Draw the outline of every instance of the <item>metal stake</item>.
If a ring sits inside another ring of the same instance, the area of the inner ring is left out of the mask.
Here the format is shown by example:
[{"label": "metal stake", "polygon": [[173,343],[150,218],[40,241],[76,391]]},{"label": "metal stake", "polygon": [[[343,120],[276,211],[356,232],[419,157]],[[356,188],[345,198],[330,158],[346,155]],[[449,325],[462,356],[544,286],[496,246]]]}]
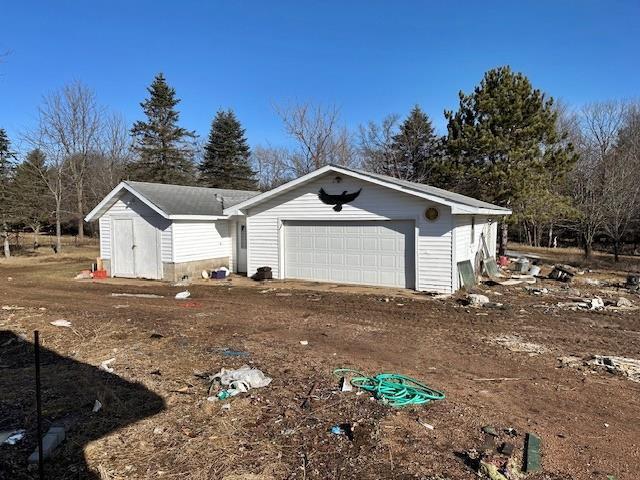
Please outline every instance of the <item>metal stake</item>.
[{"label": "metal stake", "polygon": [[37,415],[37,428],[38,450],[38,462],[39,476],[40,480],[44,480],[44,464],[43,451],[42,428],[41,394],[40,379],[40,353],[39,332],[37,329],[34,333],[35,364],[36,397]]}]

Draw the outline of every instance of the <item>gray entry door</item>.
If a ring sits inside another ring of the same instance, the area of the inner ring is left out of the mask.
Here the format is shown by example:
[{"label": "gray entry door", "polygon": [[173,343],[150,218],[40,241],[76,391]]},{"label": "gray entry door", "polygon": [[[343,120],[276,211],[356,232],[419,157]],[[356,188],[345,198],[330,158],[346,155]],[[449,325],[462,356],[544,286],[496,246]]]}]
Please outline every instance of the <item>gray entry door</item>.
[{"label": "gray entry door", "polygon": [[144,218],[113,218],[113,239],[114,256],[113,275],[117,277],[158,279],[162,277],[162,271],[159,259],[159,238],[158,230]]},{"label": "gray entry door", "polygon": [[406,288],[415,288],[414,221],[285,221],[284,231],[285,278]]}]

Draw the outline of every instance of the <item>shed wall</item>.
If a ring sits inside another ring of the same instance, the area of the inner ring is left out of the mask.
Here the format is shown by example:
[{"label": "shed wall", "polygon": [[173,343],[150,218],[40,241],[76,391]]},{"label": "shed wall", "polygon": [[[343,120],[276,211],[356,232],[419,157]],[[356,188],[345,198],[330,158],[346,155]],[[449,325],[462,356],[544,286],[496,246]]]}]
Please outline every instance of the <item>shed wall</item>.
[{"label": "shed wall", "polygon": [[173,233],[174,263],[188,262],[226,257],[231,257],[231,238],[229,230],[229,223],[226,219],[217,221],[173,221]]},{"label": "shed wall", "polygon": [[138,218],[143,217],[156,228],[161,232],[161,262],[171,262],[172,250],[172,225],[170,221],[164,218],[141,201],[129,192],[123,192],[120,197],[105,213],[99,220],[100,234],[100,256],[105,259],[112,259],[112,248],[111,221],[113,217],[134,217]]}]

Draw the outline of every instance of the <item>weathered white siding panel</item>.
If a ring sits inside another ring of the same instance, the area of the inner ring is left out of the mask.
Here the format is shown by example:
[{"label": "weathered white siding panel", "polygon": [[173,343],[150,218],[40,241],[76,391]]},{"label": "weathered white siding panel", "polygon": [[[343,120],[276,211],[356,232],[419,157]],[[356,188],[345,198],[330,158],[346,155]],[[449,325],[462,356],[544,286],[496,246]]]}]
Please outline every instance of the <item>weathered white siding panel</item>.
[{"label": "weathered white siding panel", "polygon": [[113,217],[130,217],[137,218],[142,217],[161,232],[161,262],[171,262],[172,249],[171,248],[171,222],[161,216],[150,208],[129,192],[124,192],[114,204],[99,220],[100,232],[100,243],[101,257],[107,259],[111,259],[113,249],[111,244],[112,240],[111,221]]},{"label": "weathered white siding panel", "polygon": [[[318,178],[312,182],[278,196],[249,210],[247,218],[248,246],[248,271],[251,275],[259,266],[271,266],[275,278],[280,278],[280,266],[279,249],[281,221],[286,220],[414,220],[418,229],[417,254],[417,289],[427,291],[450,292],[452,288],[452,217],[449,207],[434,204],[425,200],[364,181],[344,176],[339,184],[335,181],[336,174],[332,173]],[[322,204],[317,195],[321,187],[331,194],[338,194],[344,191],[352,192],[362,188],[360,196],[350,204],[344,205],[341,212],[335,212],[330,205]],[[424,217],[424,210],[430,206],[437,206],[440,216],[435,222],[427,221]]]},{"label": "weathered white siding panel", "polygon": [[236,259],[237,241],[237,222],[234,220],[228,220],[229,238],[230,245],[229,252],[229,269],[233,272],[237,271]]},{"label": "weathered white siding panel", "polygon": [[231,241],[227,220],[219,221],[200,221],[196,222],[186,221],[173,221],[174,263],[188,262],[192,261],[212,259],[231,256]]}]

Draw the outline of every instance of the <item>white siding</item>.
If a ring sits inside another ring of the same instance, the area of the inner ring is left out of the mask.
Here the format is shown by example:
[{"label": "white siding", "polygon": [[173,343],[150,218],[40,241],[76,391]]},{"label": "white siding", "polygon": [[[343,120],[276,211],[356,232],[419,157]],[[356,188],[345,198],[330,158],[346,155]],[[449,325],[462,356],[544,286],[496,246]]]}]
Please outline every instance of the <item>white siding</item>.
[{"label": "white siding", "polygon": [[116,202],[105,213],[99,220],[100,232],[100,254],[102,258],[111,259],[112,253],[111,240],[112,242],[111,221],[112,217],[143,217],[157,229],[161,232],[161,262],[171,262],[172,248],[171,250],[172,236],[171,222],[158,214],[134,196],[128,192],[124,192]]},{"label": "white siding", "polygon": [[237,271],[236,259],[237,243],[237,222],[234,220],[229,220],[228,223],[230,243],[229,256],[229,269],[233,272]]},{"label": "white siding", "polygon": [[177,263],[211,259],[231,256],[231,237],[229,233],[229,222],[225,220],[218,221],[200,221],[196,222],[188,221],[173,221],[174,262]]},{"label": "white siding", "polygon": [[[423,291],[451,292],[452,288],[452,217],[449,207],[435,204],[419,198],[360,180],[344,176],[339,184],[335,182],[336,173],[332,173],[318,178],[312,182],[280,195],[249,210],[247,217],[248,247],[248,272],[250,276],[259,266],[271,266],[275,278],[280,278],[279,258],[280,222],[284,220],[415,220],[418,230],[417,253],[417,289]],[[318,198],[317,193],[322,186],[330,194],[345,191],[352,192],[362,187],[361,195],[350,204],[344,205],[341,212],[335,212],[330,205],[323,204]],[[440,214],[436,221],[431,222],[424,219],[424,210],[431,205],[437,207]]]},{"label": "white siding", "polygon": [[[475,260],[477,252],[482,248],[481,239],[481,234],[484,234],[488,249],[491,255],[495,255],[496,243],[497,221],[488,222],[492,217],[464,215],[455,215],[455,251],[456,265],[454,265],[456,272],[455,285],[459,282],[457,275],[457,263],[466,260],[470,260],[475,269]],[[472,230],[472,218],[475,218],[475,228]]]}]

